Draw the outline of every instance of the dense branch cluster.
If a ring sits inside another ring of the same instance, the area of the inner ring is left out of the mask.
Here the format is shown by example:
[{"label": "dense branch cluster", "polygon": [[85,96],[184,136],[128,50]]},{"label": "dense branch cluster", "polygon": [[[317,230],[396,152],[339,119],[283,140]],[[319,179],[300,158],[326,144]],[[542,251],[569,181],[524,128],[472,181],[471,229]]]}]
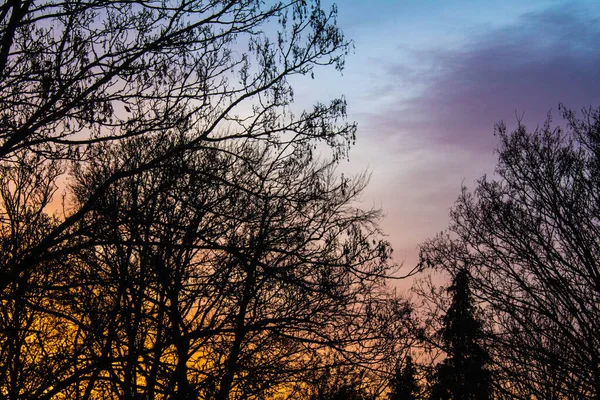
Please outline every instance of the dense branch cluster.
[{"label": "dense branch cluster", "polygon": [[[355,205],[366,181],[365,177],[348,178],[335,173],[336,160],[353,140],[356,125],[344,122],[345,102],[340,98],[296,115],[289,109],[294,95],[288,79],[295,74],[312,74],[316,65],[342,67],[348,44],[335,24],[335,8],[326,13],[317,2],[294,1],[268,4],[254,0],[232,1],[55,1],[9,0],[0,9],[0,396],[9,399],[165,399],[299,397],[323,371],[341,371],[354,364],[373,368],[398,348],[396,339],[409,308],[384,287],[391,270],[390,249],[377,228],[378,212],[358,209]],[[325,141],[333,151],[333,161],[315,159],[313,152],[317,141]]]},{"label": "dense branch cluster", "polygon": [[473,193],[464,189],[451,213],[452,223],[448,232],[422,246],[422,263],[455,273],[459,268],[469,268],[472,279],[473,293],[482,305],[490,350],[499,393],[508,398],[598,398],[600,394],[600,329],[600,296],[599,199],[600,114],[598,110],[588,110],[580,120],[571,111],[563,111],[569,129],[552,128],[550,122],[530,133],[522,124],[511,134],[507,133],[504,125],[497,126],[501,142],[497,171],[498,179],[482,178]]}]

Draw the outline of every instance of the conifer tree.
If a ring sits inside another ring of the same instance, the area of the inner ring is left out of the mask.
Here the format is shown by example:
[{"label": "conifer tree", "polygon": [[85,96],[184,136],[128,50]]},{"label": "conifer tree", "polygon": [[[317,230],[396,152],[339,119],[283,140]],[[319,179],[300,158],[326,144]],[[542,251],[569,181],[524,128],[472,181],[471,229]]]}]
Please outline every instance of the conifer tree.
[{"label": "conifer tree", "polygon": [[451,305],[443,319],[444,324],[441,333],[443,344],[447,357],[437,368],[431,394],[431,400],[490,400],[491,378],[490,371],[485,367],[489,360],[489,355],[479,342],[482,336],[482,324],[476,317],[469,284],[469,274],[467,270],[461,268],[456,274],[451,285],[448,290],[452,295]]},{"label": "conifer tree", "polygon": [[420,390],[417,380],[415,376],[416,373],[414,365],[412,361],[412,357],[408,354],[405,364],[403,368],[398,367],[391,383],[392,390],[389,396],[389,400],[416,400]]}]

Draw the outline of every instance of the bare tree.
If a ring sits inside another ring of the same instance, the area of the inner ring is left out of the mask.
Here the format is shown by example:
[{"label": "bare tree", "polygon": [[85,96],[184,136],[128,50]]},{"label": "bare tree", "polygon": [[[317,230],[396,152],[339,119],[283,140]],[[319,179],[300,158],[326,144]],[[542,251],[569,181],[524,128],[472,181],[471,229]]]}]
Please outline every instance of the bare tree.
[{"label": "bare tree", "polygon": [[[62,368],[61,357],[65,356],[64,347],[60,343],[60,326],[55,326],[52,316],[43,321],[42,312],[48,300],[44,295],[46,286],[54,286],[64,278],[59,267],[61,260],[31,268],[17,280],[8,283],[0,298],[0,385],[3,395],[10,399],[21,398],[31,393],[36,386],[45,384],[48,380],[47,375],[49,368]],[[45,163],[39,156],[29,155],[9,164],[3,164],[0,173],[0,207],[3,211],[0,215],[0,255],[2,262],[0,273],[4,276],[7,272],[7,265],[21,261],[25,255],[41,241],[46,234],[56,226],[57,220],[45,212],[55,190],[54,180],[61,172],[61,166],[57,163]],[[45,343],[32,352],[29,343]]]},{"label": "bare tree", "polygon": [[[72,317],[93,321],[85,335],[90,345],[87,357],[95,363],[53,386],[50,392],[85,381],[87,397],[122,395],[130,399],[143,393],[148,398],[187,397],[243,398],[262,395],[294,384],[305,371],[338,365],[375,365],[391,353],[408,307],[385,288],[385,281],[390,271],[388,243],[382,240],[376,225],[379,211],[362,211],[352,205],[365,186],[364,177],[351,179],[334,175],[335,162],[314,162],[309,148],[301,144],[277,151],[245,141],[241,143],[197,148],[170,159],[148,172],[119,180],[91,205],[89,215],[76,226],[79,237],[86,236],[89,242],[79,256],[83,269],[80,304],[93,305],[91,310],[77,310]],[[115,169],[143,164],[146,158],[171,148],[167,137],[131,139],[118,146],[99,150],[90,166],[78,170],[74,193],[83,204]]]},{"label": "bare tree", "polygon": [[[335,137],[334,130],[323,132],[323,128],[334,128],[327,121],[331,115],[338,115],[343,104],[337,100],[331,107],[322,106],[297,118],[274,115],[292,100],[292,92],[287,80],[291,75],[312,73],[315,64],[334,64],[341,69],[347,45],[340,30],[335,25],[335,8],[328,14],[318,4],[300,1],[278,2],[266,5],[256,1],[161,1],[140,2],[95,0],[83,2],[57,1],[38,2],[7,1],[0,10],[0,97],[2,113],[0,156],[6,158],[19,149],[36,150],[53,157],[74,158],[75,145],[86,144],[193,126],[201,141],[218,133],[225,121],[230,136],[271,136],[298,127],[303,135]],[[240,109],[247,102],[248,110]]]},{"label": "bare tree", "polygon": [[[341,154],[354,137],[355,125],[337,121],[345,116],[345,102],[341,98],[294,116],[289,109],[294,95],[287,79],[296,74],[312,74],[316,65],[342,66],[348,45],[335,23],[336,9],[325,13],[318,2],[295,1],[267,4],[256,1],[190,1],[176,2],[54,1],[40,2],[15,0],[0,5],[0,153],[2,260],[0,341],[2,345],[1,392],[11,398],[50,398],[58,393],[70,398],[110,397],[112,392],[134,396],[141,376],[152,386],[169,373],[164,360],[185,352],[188,331],[177,304],[182,290],[176,288],[178,269],[172,265],[188,265],[183,261],[197,257],[198,249],[182,250],[190,238],[173,221],[181,222],[183,210],[164,208],[172,213],[143,223],[119,207],[136,202],[113,202],[149,175],[164,184],[176,182],[162,179],[167,172],[180,173],[167,165],[213,142],[260,139],[273,146],[324,140]],[[74,174],[93,169],[99,170],[85,193],[77,193],[77,201],[63,204],[62,214],[50,211],[55,190]],[[165,137],[165,145],[139,159],[114,165],[101,154],[136,145],[156,145]],[[173,233],[180,249],[158,250],[152,240],[165,240]],[[185,363],[178,364],[176,387],[184,386]],[[154,206],[171,205],[169,198],[148,197]],[[207,229],[231,229],[217,219]],[[159,393],[173,393],[173,388],[161,387]],[[150,337],[157,344],[150,350],[146,348]],[[229,165],[213,166],[226,172]],[[157,233],[156,223],[167,224]],[[189,185],[206,185],[207,179]],[[133,139],[151,137],[146,143]],[[149,303],[154,311],[144,314]],[[211,335],[196,333],[197,339]],[[159,268],[156,259],[167,263]],[[97,165],[100,158],[108,164]],[[157,286],[157,276],[164,280]]]},{"label": "bare tree", "polygon": [[577,119],[574,113],[562,110],[568,124],[567,130],[552,127],[550,122],[530,133],[522,124],[513,134],[508,134],[504,125],[500,124],[497,131],[501,141],[496,180],[480,179],[474,192],[468,192],[465,188],[451,212],[452,223],[448,232],[424,244],[422,248],[423,264],[451,271],[468,265],[471,271],[473,293],[485,304],[486,325],[493,341],[490,347],[497,374],[505,380],[498,390],[520,398],[596,398],[600,395],[599,332],[596,326],[600,316],[600,280],[598,236],[598,154],[600,116],[597,110],[586,110],[582,119]]},{"label": "bare tree", "polygon": [[[349,179],[335,173],[335,161],[353,141],[356,125],[344,122],[346,101],[339,98],[295,115],[290,109],[294,94],[288,80],[296,74],[311,75],[316,65],[342,67],[349,45],[336,25],[336,9],[325,12],[318,1],[290,1],[268,4],[258,1],[43,1],[14,0],[0,6],[0,165],[2,230],[0,352],[0,392],[12,399],[181,398],[252,398],[295,384],[302,373],[315,369],[360,363],[372,369],[396,347],[398,326],[407,306],[383,287],[389,272],[389,247],[377,228],[378,211],[362,211],[352,205],[366,184],[365,176]],[[315,162],[311,149],[321,139],[333,148],[333,162]],[[57,186],[67,187],[61,212],[50,211]]]},{"label": "bare tree", "polygon": [[[164,134],[168,132],[179,135],[180,140],[168,151],[134,170],[122,169],[109,176],[90,200],[98,198],[115,181],[151,168],[169,156],[201,143],[241,137],[263,139],[272,144],[322,139],[341,151],[354,136],[355,125],[335,122],[345,115],[345,102],[340,98],[327,105],[318,104],[311,110],[294,116],[287,107],[294,100],[288,78],[296,74],[312,74],[314,66],[332,64],[341,69],[348,44],[335,24],[335,8],[326,14],[317,2],[293,1],[268,5],[255,1],[118,2],[101,0],[85,2],[57,2],[8,1],[0,9],[0,158],[7,164],[34,152],[48,159],[65,159],[75,163],[86,162],[98,144],[153,133]],[[44,253],[47,257],[68,238],[70,227],[85,216],[89,206],[83,204],[66,215],[19,263],[5,267],[6,279],[0,283],[0,288],[16,280]]]}]

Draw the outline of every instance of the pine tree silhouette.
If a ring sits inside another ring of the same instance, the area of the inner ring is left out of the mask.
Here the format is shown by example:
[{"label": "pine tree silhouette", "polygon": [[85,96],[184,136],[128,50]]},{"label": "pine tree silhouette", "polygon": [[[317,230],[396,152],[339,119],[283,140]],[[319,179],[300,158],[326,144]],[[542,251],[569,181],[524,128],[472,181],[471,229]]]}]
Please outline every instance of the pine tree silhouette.
[{"label": "pine tree silhouette", "polygon": [[412,358],[409,354],[406,359],[406,362],[403,368],[398,367],[391,383],[392,390],[389,396],[389,400],[416,400],[420,390],[417,380],[415,376],[416,372],[412,360]]},{"label": "pine tree silhouette", "polygon": [[487,400],[491,398],[490,392],[491,374],[486,368],[489,358],[487,351],[481,346],[482,329],[481,322],[475,317],[475,311],[469,285],[469,273],[463,268],[456,274],[451,285],[448,290],[453,295],[451,305],[443,319],[444,324],[441,334],[447,357],[438,367],[435,376],[435,382],[432,388],[430,400]]}]

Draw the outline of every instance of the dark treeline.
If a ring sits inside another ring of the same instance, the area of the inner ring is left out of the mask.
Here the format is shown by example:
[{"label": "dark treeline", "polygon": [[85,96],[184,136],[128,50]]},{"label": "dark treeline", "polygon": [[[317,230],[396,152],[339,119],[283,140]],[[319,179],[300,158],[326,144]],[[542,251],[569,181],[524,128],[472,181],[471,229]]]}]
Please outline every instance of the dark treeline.
[{"label": "dark treeline", "polygon": [[389,279],[397,274],[390,247],[377,226],[382,213],[357,207],[367,176],[347,177],[336,172],[336,165],[353,143],[357,125],[346,122],[346,105],[343,97],[294,114],[292,77],[313,74],[319,65],[342,69],[350,44],[336,25],[336,9],[323,10],[318,0],[265,3],[258,1],[56,1],[10,0],[0,6],[0,397],[8,399],[308,399],[312,400],[435,399],[545,399],[600,398],[600,287],[598,218],[599,212],[600,111],[589,110],[582,119],[562,109],[568,128],[552,128],[550,121],[532,133],[521,125],[511,134],[500,124],[497,179],[482,178],[472,193],[464,189],[452,211],[449,230],[422,245],[420,267],[445,271],[452,281],[448,289],[421,291],[424,308],[420,312],[390,289]]}]

